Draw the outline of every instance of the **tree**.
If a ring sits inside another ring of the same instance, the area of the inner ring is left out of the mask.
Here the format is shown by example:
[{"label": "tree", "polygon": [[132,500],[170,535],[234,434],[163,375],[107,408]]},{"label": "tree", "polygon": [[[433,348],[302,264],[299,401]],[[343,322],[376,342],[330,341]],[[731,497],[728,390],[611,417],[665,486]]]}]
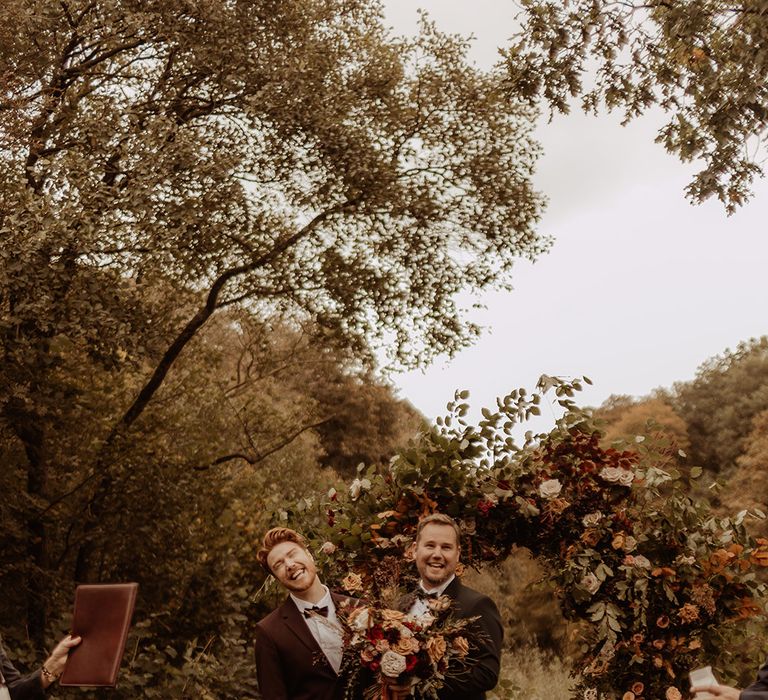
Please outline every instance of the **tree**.
[{"label": "tree", "polygon": [[[124,472],[137,426],[167,385],[181,355],[204,346],[196,340],[222,310],[246,310],[264,323],[275,314],[298,327],[311,320],[329,344],[343,347],[370,364],[370,343],[387,343],[393,358],[409,366],[468,344],[478,329],[458,315],[453,298],[457,290],[509,285],[511,266],[517,257],[536,258],[548,244],[534,229],[543,202],[529,182],[538,147],[531,141],[531,108],[510,102],[498,89],[499,76],[476,71],[466,60],[466,43],[425,24],[416,40],[390,38],[375,0],[201,1],[159,0],[9,0],[0,6],[0,241],[0,382],[7,388],[0,405],[3,426],[24,452],[26,478],[28,559],[39,572],[52,568],[45,519],[66,496],[68,477],[76,471],[88,478],[78,486],[83,516],[71,541],[77,543],[76,577],[87,580],[98,572],[98,541],[107,502]],[[59,447],[72,438],[62,414],[72,404],[91,421],[86,451],[77,451],[77,465]],[[39,640],[44,623],[45,577],[30,573],[27,582],[32,635]],[[106,382],[99,408],[81,402],[83,378],[74,358],[83,358]]]},{"label": "tree", "polygon": [[[506,51],[509,92],[517,97],[525,94],[533,104],[541,95],[554,110],[568,113],[570,97],[580,97],[584,111],[597,112],[602,102],[610,109],[622,109],[626,122],[659,105],[671,117],[655,139],[683,161],[702,161],[702,168],[687,188],[687,196],[697,203],[715,194],[730,214],[749,197],[752,180],[763,173],[759,154],[765,150],[761,141],[768,127],[768,6],[764,0],[701,0],[697,2],[586,0],[524,0],[520,39]],[[595,73],[594,87],[583,79]]]},{"label": "tree", "polygon": [[320,462],[340,474],[353,475],[359,464],[384,464],[418,434],[421,429],[426,429],[427,421],[408,402],[394,398],[391,388],[369,375],[360,377],[339,374],[332,380],[314,385],[320,392],[314,398],[327,408],[327,412],[331,417],[316,429],[324,454]]},{"label": "tree", "polygon": [[660,398],[645,398],[627,405],[623,405],[622,397],[611,397],[596,411],[596,417],[605,419],[604,438],[606,444],[619,439],[628,442],[641,438],[652,437],[656,443],[665,442],[672,453],[686,452],[689,448],[686,423],[674,410],[667,401]]},{"label": "tree", "polygon": [[[752,511],[756,509],[768,514],[768,503],[766,487],[768,483],[768,408],[755,416],[752,421],[752,429],[745,443],[745,451],[737,458],[735,471],[725,484],[721,494],[723,509],[733,513],[746,509]],[[752,532],[763,537],[768,535],[768,524],[765,519],[750,522]]]},{"label": "tree", "polygon": [[739,344],[735,350],[728,350],[704,362],[698,369],[694,380],[675,384],[671,399],[676,411],[686,422],[691,445],[690,454],[692,463],[708,469],[711,473],[727,475],[734,468],[737,457],[747,449],[753,417],[768,408],[768,338],[764,337]]}]

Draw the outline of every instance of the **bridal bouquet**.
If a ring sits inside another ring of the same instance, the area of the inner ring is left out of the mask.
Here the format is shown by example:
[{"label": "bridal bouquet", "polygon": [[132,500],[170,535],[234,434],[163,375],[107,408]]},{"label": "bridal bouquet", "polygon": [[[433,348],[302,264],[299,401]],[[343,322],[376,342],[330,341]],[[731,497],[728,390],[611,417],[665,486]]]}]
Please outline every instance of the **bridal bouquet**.
[{"label": "bridal bouquet", "polygon": [[[356,688],[365,687],[364,697],[370,699],[378,698],[385,700],[396,697],[435,698],[447,678],[460,674],[466,667],[470,648],[471,630],[467,629],[474,619],[456,619],[451,612],[451,600],[446,596],[426,600],[427,610],[418,614],[409,613],[415,598],[401,595],[395,586],[378,587],[374,585],[364,593],[373,594],[364,604],[344,607],[337,611],[344,630],[345,660],[343,670],[351,680],[346,697],[353,697]],[[360,585],[355,592],[361,592],[362,580],[353,573],[353,580]]]}]

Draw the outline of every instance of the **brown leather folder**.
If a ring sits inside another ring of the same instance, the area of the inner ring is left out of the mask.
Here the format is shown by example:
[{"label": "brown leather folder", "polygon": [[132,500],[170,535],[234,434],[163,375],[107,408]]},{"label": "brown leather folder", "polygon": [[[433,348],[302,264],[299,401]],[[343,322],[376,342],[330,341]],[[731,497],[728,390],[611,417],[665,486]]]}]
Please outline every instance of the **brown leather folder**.
[{"label": "brown leather folder", "polygon": [[137,583],[110,584],[79,585],[75,593],[74,614],[72,626],[72,636],[82,636],[82,642],[70,652],[64,671],[58,683],[63,686],[115,687],[134,608],[138,587]]}]

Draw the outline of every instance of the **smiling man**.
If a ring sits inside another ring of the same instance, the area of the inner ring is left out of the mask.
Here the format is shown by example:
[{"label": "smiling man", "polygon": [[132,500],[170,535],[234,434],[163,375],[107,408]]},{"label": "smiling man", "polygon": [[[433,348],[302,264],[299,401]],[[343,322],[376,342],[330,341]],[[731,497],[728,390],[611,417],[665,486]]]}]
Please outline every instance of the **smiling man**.
[{"label": "smiling man", "polygon": [[462,584],[455,575],[460,555],[460,530],[456,522],[447,515],[436,513],[424,518],[420,521],[411,551],[420,577],[420,595],[410,610],[411,614],[419,614],[427,611],[428,607],[425,601],[426,596],[445,595],[451,599],[455,615],[460,618],[478,618],[470,627],[472,639],[468,667],[460,675],[450,678],[438,694],[439,700],[482,700],[486,697],[485,692],[494,688],[498,681],[503,631],[501,620],[497,607],[490,598]]},{"label": "smiling man", "polygon": [[318,578],[315,563],[302,535],[288,528],[273,528],[265,534],[256,558],[289,594],[284,603],[257,624],[255,653],[257,673],[260,692],[265,700],[341,700],[344,696],[344,685],[339,676],[343,650],[341,629],[336,616],[336,607],[346,598],[331,592]]}]

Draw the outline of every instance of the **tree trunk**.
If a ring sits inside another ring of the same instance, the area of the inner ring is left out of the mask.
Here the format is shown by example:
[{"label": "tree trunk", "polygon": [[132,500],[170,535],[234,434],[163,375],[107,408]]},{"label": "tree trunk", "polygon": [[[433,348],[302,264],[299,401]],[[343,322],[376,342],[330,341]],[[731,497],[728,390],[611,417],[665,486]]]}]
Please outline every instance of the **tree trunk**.
[{"label": "tree trunk", "polygon": [[[47,534],[44,522],[37,507],[33,506],[28,516],[26,525],[27,539],[26,549],[27,559],[24,588],[26,593],[26,612],[28,633],[31,639],[38,648],[43,648],[47,618],[47,573],[49,569]],[[33,503],[47,498],[48,467],[44,452],[44,430],[39,419],[31,414],[21,411],[16,412],[11,409],[12,423],[17,436],[23,444],[27,458],[27,491]]]}]

